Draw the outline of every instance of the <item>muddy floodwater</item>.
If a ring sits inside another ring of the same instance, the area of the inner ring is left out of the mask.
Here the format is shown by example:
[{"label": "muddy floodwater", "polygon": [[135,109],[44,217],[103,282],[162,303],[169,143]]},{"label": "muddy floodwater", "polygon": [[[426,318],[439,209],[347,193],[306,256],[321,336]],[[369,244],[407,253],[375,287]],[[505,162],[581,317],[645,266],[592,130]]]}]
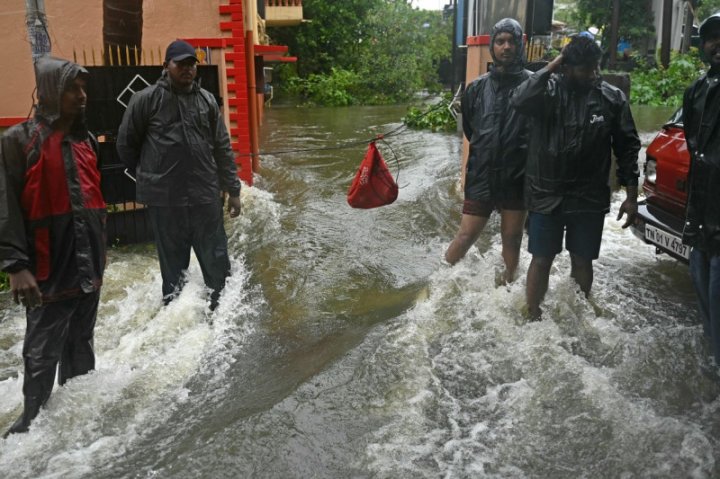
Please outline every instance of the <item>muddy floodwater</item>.
[{"label": "muddy floodwater", "polygon": [[[521,313],[529,257],[524,238],[519,280],[509,286],[496,287],[496,275],[501,267],[498,218],[492,218],[476,246],[453,268],[441,259],[459,223],[462,199],[458,181],[461,139],[453,134],[405,131],[379,145],[393,172],[399,171],[400,195],[394,205],[372,210],[353,210],[344,197],[366,147],[326,148],[367,139],[399,127],[404,107],[358,107],[338,109],[271,108],[266,110],[262,141],[263,167],[254,187],[243,189],[243,216],[227,222],[234,271],[216,311],[209,317],[198,264],[193,260],[186,289],[169,307],[161,307],[159,270],[152,245],[111,249],[96,332],[97,370],[56,390],[28,433],[0,440],[0,476],[8,478],[680,478],[720,478],[720,380],[702,333],[687,267],[645,245],[614,219],[625,193],[615,195],[607,221],[591,299],[586,301],[569,277],[569,257],[561,253],[552,269],[543,322],[528,323]],[[4,295],[0,299],[0,428],[6,429],[21,411],[23,312]],[[637,109],[644,144],[671,111]]]}]

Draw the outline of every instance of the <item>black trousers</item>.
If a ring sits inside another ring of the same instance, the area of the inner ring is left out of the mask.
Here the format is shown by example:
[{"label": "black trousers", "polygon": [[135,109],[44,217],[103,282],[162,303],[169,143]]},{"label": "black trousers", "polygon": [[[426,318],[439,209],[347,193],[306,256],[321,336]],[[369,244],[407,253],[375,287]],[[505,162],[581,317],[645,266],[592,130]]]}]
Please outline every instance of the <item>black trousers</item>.
[{"label": "black trousers", "polygon": [[25,398],[35,401],[39,405],[45,404],[51,393],[57,368],[58,372],[58,382],[61,386],[70,378],[87,373],[95,368],[95,358],[93,344],[94,331],[100,295],[99,291],[71,299],[44,304],[37,308],[27,311],[27,325],[23,349],[25,372],[23,390]]},{"label": "black trousers", "polygon": [[230,264],[227,243],[227,237],[224,229],[222,203],[219,199],[217,203],[201,205],[160,207],[152,206],[148,207],[148,216],[154,232],[163,282],[162,291],[165,304],[169,303],[182,289],[185,272],[189,266],[191,248],[195,253],[202,272],[205,285],[212,290],[211,299],[211,308],[215,308],[220,293],[224,287],[226,279],[230,274]]}]

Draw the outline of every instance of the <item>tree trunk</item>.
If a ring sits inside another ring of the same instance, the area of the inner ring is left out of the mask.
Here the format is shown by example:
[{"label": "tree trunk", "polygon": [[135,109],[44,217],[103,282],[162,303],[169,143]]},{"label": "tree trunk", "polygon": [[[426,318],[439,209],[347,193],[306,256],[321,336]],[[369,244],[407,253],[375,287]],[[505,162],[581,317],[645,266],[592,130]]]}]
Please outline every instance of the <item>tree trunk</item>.
[{"label": "tree trunk", "polygon": [[673,0],[664,0],[663,4],[662,23],[661,49],[660,56],[661,63],[664,68],[668,68],[670,60],[672,17]]},{"label": "tree trunk", "polygon": [[135,65],[141,62],[142,29],[143,25],[143,0],[103,0],[103,32],[104,60],[106,65]]}]

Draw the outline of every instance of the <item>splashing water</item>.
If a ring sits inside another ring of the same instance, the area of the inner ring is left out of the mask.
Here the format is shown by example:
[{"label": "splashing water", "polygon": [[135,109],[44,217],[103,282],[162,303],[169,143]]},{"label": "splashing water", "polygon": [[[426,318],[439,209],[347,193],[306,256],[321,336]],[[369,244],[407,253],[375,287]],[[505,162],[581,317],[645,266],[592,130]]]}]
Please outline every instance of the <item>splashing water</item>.
[{"label": "splashing water", "polygon": [[[383,478],[550,477],[717,477],[720,457],[720,382],[701,328],[686,266],[656,254],[614,219],[624,194],[614,195],[590,299],[584,297],[570,278],[567,252],[558,256],[552,269],[542,322],[529,323],[523,315],[526,270],[530,260],[524,241],[517,281],[497,288],[495,278],[501,267],[499,221],[494,215],[474,248],[453,268],[441,259],[459,223],[462,194],[458,187],[460,141],[456,136],[411,131],[390,140],[400,166],[400,196],[395,204],[372,211],[351,210],[344,197],[365,148],[264,156],[256,187],[243,189],[243,216],[227,223],[234,270],[216,311],[210,316],[199,267],[193,261],[183,293],[167,307],[161,306],[159,269],[152,247],[111,250],[96,332],[97,370],[58,388],[27,434],[0,440],[0,469],[6,477],[372,477]],[[302,110],[275,108],[266,111],[263,145],[269,151],[325,146],[367,138],[398,127],[399,107]],[[7,427],[21,410],[23,312],[4,299],[0,332],[0,426]]]}]

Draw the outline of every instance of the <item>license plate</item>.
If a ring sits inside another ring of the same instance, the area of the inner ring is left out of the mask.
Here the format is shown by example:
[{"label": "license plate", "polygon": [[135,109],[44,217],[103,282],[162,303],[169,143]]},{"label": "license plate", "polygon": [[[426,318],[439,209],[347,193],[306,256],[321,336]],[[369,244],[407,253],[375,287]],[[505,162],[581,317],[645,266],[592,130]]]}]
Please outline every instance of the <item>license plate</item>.
[{"label": "license plate", "polygon": [[690,251],[690,246],[682,244],[681,238],[677,236],[657,228],[651,225],[647,224],[645,226],[645,238],[649,241],[668,251],[672,251],[673,253],[686,259],[689,259]]}]

